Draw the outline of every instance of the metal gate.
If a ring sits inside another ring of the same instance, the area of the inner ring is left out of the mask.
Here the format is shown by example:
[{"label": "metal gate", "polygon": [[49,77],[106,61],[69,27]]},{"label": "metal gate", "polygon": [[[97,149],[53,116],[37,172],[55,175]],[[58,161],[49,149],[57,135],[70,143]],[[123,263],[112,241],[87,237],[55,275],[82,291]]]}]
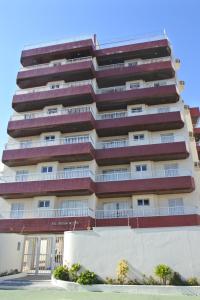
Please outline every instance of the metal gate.
[{"label": "metal gate", "polygon": [[22,267],[22,271],[27,273],[40,274],[50,273],[56,267],[63,264],[63,258],[64,236],[34,236],[30,237],[30,236],[25,238],[24,251],[23,262]]}]

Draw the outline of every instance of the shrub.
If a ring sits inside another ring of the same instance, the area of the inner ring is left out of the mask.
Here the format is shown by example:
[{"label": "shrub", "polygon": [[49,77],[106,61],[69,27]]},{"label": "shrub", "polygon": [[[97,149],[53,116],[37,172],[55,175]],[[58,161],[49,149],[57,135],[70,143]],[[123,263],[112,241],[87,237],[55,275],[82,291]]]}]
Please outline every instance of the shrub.
[{"label": "shrub", "polygon": [[118,263],[117,270],[117,278],[120,284],[124,284],[127,279],[127,275],[128,275],[129,268],[128,264],[126,260],[122,260]]},{"label": "shrub", "polygon": [[88,270],[87,270],[83,272],[81,272],[81,273],[78,277],[77,281],[76,282],[80,284],[86,285],[90,285],[93,284],[98,283],[98,279],[96,274],[95,273]]},{"label": "shrub", "polygon": [[192,277],[188,279],[187,279],[186,283],[188,284],[186,285],[194,286],[198,286],[199,284],[198,279],[196,277]]},{"label": "shrub", "polygon": [[78,272],[81,268],[81,265],[78,263],[74,264],[73,264],[69,270],[69,275],[70,281],[76,282],[78,278],[79,274],[78,276]]},{"label": "shrub", "polygon": [[165,285],[167,284],[167,280],[168,282],[171,278],[173,274],[173,273],[172,269],[168,266],[164,264],[160,264],[156,266],[155,271],[156,276],[160,278],[161,283]]},{"label": "shrub", "polygon": [[181,276],[178,272],[174,272],[172,275],[172,276],[169,281],[169,283],[170,285],[181,286],[186,284],[185,280],[183,280]]},{"label": "shrub", "polygon": [[57,279],[67,281],[69,280],[69,268],[68,270],[67,266],[58,266],[53,272],[53,276]]},{"label": "shrub", "polygon": [[159,285],[159,283],[153,276],[149,276],[149,277],[145,275],[143,275],[143,278],[141,282],[140,283],[140,284],[145,285]]}]

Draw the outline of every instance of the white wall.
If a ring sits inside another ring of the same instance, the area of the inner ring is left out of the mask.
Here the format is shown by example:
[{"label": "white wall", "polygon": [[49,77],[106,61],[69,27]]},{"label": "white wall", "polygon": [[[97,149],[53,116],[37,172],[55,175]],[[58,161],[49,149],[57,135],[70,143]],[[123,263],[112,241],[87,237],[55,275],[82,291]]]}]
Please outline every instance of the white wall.
[{"label": "white wall", "polygon": [[97,228],[92,231],[87,231],[65,232],[64,237],[64,264],[69,263],[79,263],[86,268],[95,272],[104,278],[109,277],[115,277],[117,263],[122,259],[128,260],[130,270],[130,276],[137,277],[141,277],[144,273],[148,275],[153,275],[153,270],[157,264],[164,263],[168,265],[183,276],[187,277],[196,276],[200,277],[200,258],[199,254],[200,242],[200,227],[182,227],[166,228],[144,229],[131,229],[127,227],[109,228]]},{"label": "white wall", "polygon": [[[22,263],[22,258],[24,243],[24,236],[22,235],[8,233],[10,234],[0,234],[0,273],[7,271],[9,271],[12,269],[18,269],[18,271],[21,271]],[[20,250],[17,250],[18,242],[20,243]]]}]

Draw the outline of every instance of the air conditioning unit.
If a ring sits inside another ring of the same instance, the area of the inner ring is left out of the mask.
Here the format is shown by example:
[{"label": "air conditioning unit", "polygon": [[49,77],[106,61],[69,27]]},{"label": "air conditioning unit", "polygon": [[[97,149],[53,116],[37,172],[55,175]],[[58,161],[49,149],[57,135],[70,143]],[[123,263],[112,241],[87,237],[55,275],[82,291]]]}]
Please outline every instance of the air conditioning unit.
[{"label": "air conditioning unit", "polygon": [[200,162],[194,162],[194,167],[196,168],[200,168]]},{"label": "air conditioning unit", "polygon": [[190,109],[189,105],[184,105],[184,109]]},{"label": "air conditioning unit", "polygon": [[180,62],[180,59],[176,58],[175,61],[175,63],[180,64],[181,60]]},{"label": "air conditioning unit", "polygon": [[180,62],[181,64],[180,59],[176,58],[174,61],[175,67],[177,71],[180,67]]},{"label": "air conditioning unit", "polygon": [[185,81],[179,81],[179,84],[183,86],[185,86]]}]

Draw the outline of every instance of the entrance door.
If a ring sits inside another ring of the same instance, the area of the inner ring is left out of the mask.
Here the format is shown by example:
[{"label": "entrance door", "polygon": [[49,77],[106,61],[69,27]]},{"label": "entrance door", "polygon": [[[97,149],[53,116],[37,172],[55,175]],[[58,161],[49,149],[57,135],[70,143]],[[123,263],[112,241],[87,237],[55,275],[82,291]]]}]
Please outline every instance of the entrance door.
[{"label": "entrance door", "polygon": [[57,265],[62,265],[63,261],[63,236],[53,236],[51,237],[27,237],[25,240],[24,253],[22,269],[23,272],[37,274],[51,273],[51,272]]}]

